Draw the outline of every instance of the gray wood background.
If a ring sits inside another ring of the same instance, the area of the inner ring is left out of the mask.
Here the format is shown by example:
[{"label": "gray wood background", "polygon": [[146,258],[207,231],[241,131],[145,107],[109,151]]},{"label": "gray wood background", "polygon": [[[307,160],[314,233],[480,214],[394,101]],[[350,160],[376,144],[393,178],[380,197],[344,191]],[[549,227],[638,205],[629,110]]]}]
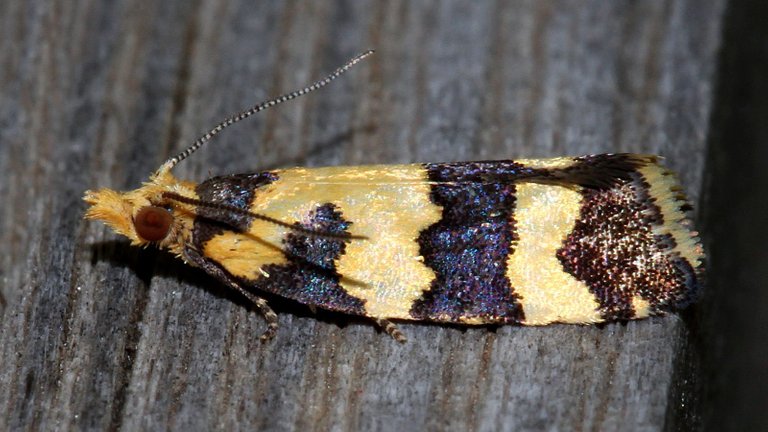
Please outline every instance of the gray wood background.
[{"label": "gray wood background", "polygon": [[[765,427],[768,346],[765,342],[768,270],[765,191],[768,129],[768,32],[761,29],[768,16],[761,2],[667,1],[375,2],[72,0],[3,0],[0,7],[0,242],[0,410],[0,430],[418,430],[715,430]],[[368,47],[378,52],[332,86],[233,127],[177,169],[179,177],[200,181],[212,174],[248,172],[281,166],[471,160],[630,151],[662,154],[679,174],[694,203],[711,259],[710,285],[703,303],[681,315],[602,327],[562,326],[531,328],[465,329],[432,325],[400,324],[411,342],[399,345],[366,322],[326,313],[313,314],[301,305],[277,301],[281,327],[276,340],[264,346],[257,340],[266,323],[213,279],[159,251],[134,249],[99,224],[83,222],[82,191],[93,187],[136,188],[161,162],[227,115],[262,99],[303,86]]]}]

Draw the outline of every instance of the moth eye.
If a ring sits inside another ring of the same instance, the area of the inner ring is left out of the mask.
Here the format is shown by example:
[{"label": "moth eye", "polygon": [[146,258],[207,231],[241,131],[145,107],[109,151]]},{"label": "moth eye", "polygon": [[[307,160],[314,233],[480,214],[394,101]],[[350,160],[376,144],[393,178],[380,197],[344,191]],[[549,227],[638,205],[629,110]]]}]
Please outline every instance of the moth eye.
[{"label": "moth eye", "polygon": [[167,236],[173,222],[173,217],[169,210],[161,207],[151,206],[146,206],[140,209],[134,220],[134,226],[137,233],[142,239],[152,242],[163,240]]}]

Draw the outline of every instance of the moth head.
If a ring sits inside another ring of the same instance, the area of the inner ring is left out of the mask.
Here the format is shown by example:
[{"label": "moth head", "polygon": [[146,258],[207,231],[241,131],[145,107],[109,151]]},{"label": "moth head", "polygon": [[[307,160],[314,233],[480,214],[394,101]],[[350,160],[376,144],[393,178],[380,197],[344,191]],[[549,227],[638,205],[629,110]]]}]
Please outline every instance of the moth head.
[{"label": "moth head", "polygon": [[163,198],[163,194],[171,191],[188,195],[191,191],[185,185],[172,181],[170,176],[165,176],[161,179],[156,176],[140,188],[127,192],[121,192],[106,188],[93,191],[86,191],[84,199],[90,206],[86,213],[86,218],[102,221],[118,233],[130,239],[133,245],[144,245],[152,243],[171,248],[177,240],[177,234],[188,217],[184,212],[175,211],[170,202]]}]

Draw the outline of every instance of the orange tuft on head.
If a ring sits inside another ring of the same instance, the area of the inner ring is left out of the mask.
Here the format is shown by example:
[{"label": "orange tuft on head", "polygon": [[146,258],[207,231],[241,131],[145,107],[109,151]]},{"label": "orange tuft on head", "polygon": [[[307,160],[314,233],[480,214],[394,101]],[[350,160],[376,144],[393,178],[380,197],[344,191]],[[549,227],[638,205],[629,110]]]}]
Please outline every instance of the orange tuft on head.
[{"label": "orange tuft on head", "polygon": [[102,221],[119,234],[127,237],[131,240],[132,244],[141,244],[145,243],[136,233],[133,222],[133,215],[135,208],[135,203],[130,200],[126,199],[125,194],[109,189],[101,189],[96,191],[86,191],[83,199],[92,206],[86,212],[85,217],[89,219]]}]

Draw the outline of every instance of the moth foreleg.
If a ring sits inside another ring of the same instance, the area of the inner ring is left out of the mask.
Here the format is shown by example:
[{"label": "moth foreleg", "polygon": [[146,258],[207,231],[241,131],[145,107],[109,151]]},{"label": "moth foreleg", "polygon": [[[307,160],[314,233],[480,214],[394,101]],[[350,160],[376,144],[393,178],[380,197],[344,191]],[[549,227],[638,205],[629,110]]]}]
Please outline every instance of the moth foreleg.
[{"label": "moth foreleg", "polygon": [[276,334],[278,327],[278,317],[268,304],[266,300],[249,292],[236,283],[234,282],[229,282],[228,285],[237,291],[252,303],[259,311],[267,322],[267,328],[260,337],[261,342],[266,342],[272,339]]},{"label": "moth foreleg", "polygon": [[398,342],[405,343],[407,340],[406,336],[397,328],[397,326],[387,319],[378,318],[374,320],[381,329],[392,337]]},{"label": "moth foreleg", "polygon": [[242,295],[256,307],[263,316],[267,322],[267,328],[260,338],[262,342],[266,342],[274,337],[278,328],[278,317],[268,304],[266,300],[253,294],[241,286],[238,281],[229,274],[223,270],[219,264],[206,258],[198,251],[195,248],[187,247],[184,252],[185,261],[201,267],[207,272],[233,289]]}]

